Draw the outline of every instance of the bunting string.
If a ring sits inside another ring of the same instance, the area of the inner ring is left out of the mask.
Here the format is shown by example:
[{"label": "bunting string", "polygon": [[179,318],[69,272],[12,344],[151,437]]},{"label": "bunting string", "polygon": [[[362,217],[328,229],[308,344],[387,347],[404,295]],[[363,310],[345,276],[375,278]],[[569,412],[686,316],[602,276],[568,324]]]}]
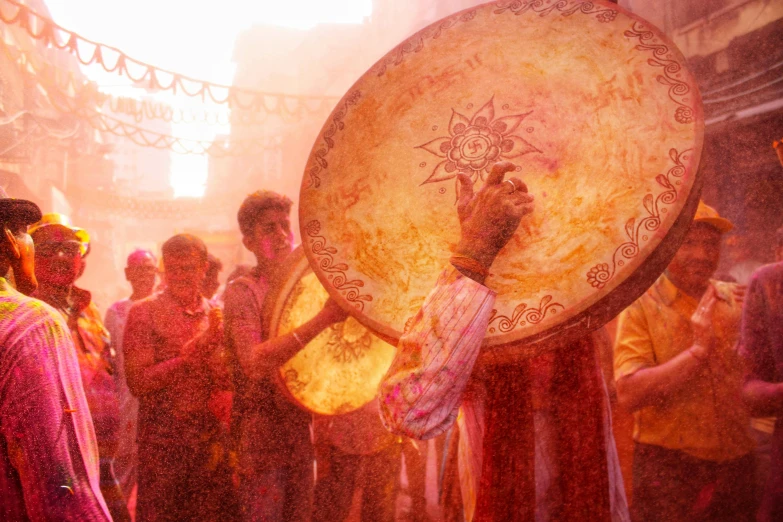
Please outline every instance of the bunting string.
[{"label": "bunting string", "polygon": [[214,156],[230,156],[254,154],[264,150],[280,149],[283,140],[279,137],[263,140],[227,140],[224,145],[219,145],[214,142],[172,136],[151,131],[98,112],[90,114],[82,114],[94,129],[128,139],[141,146],[162,149],[168,149],[180,154],[208,154]]},{"label": "bunting string", "polygon": [[0,127],[10,125],[18,126],[17,121],[24,119],[24,125],[18,129],[27,131],[4,149],[0,151],[0,157],[21,146],[25,145],[29,146],[32,142],[36,142],[51,138],[59,142],[67,143],[69,147],[80,141],[84,141],[84,125],[78,120],[69,125],[68,128],[58,128],[47,123],[33,112],[26,109],[23,109],[0,120]]},{"label": "bunting string", "polygon": [[[265,150],[278,149],[281,145],[281,137],[261,139],[241,140],[228,140],[219,144],[206,140],[191,139],[173,136],[146,129],[114,117],[93,108],[89,108],[91,104],[87,100],[101,100],[96,96],[97,90],[92,83],[82,83],[81,90],[73,89],[69,92],[64,92],[57,86],[56,72],[36,65],[27,59],[29,55],[18,51],[17,63],[35,76],[50,105],[58,112],[76,117],[85,122],[94,129],[127,139],[140,146],[167,149],[179,154],[206,154],[219,157],[255,154]],[[15,53],[11,52],[10,47],[0,42],[0,46],[5,50],[9,58],[13,58]],[[120,104],[116,113],[126,112]],[[126,105],[137,100],[127,99]],[[71,89],[77,84],[69,83]],[[67,76],[73,81],[73,74]]]},{"label": "bunting string", "polygon": [[111,95],[100,91],[94,82],[78,79],[73,72],[64,70],[15,47],[9,46],[0,40],[0,46],[8,58],[35,76],[50,91],[58,91],[63,102],[69,104],[69,113],[85,106],[101,107],[115,113],[128,115],[137,123],[152,119],[175,123],[202,123],[212,125],[237,125],[255,126],[265,123],[271,114],[280,117],[283,122],[297,121],[309,116],[325,118],[333,107],[323,102],[304,101],[297,104],[285,104],[279,107],[265,104],[268,110],[222,112],[177,108],[158,101]]},{"label": "bunting string", "polygon": [[204,81],[145,63],[129,56],[117,48],[93,41],[62,27],[51,19],[14,0],[0,0],[0,20],[8,25],[16,25],[25,30],[30,37],[54,48],[70,52],[83,66],[97,64],[110,73],[116,72],[141,85],[146,84],[150,89],[167,91],[192,97],[200,97],[204,102],[208,99],[217,104],[226,104],[231,108],[278,113],[285,111],[295,114],[300,110],[310,111],[310,107],[316,106],[319,113],[322,104],[332,107],[338,102],[338,97],[293,95],[277,92],[266,92]]}]

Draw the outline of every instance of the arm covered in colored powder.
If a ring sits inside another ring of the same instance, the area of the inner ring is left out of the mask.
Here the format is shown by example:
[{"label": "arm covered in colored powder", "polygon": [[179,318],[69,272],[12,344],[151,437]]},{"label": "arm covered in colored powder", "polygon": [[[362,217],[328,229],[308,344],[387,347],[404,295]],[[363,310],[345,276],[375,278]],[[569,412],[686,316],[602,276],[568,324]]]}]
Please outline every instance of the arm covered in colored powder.
[{"label": "arm covered in colored powder", "polygon": [[399,342],[397,354],[380,387],[380,405],[382,421],[391,432],[418,439],[428,439],[439,435],[454,423],[488,326],[496,295],[492,290],[450,268],[442,274],[433,290]]}]

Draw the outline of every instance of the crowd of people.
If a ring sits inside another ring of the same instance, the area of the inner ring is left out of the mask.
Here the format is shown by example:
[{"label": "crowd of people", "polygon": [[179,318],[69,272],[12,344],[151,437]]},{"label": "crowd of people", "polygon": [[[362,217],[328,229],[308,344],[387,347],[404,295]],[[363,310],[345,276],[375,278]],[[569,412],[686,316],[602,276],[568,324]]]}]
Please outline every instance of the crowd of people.
[{"label": "crowd of people", "polygon": [[[133,293],[110,307],[102,319],[89,291],[76,286],[90,252],[90,234],[59,214],[43,214],[32,202],[0,196],[0,520],[171,521],[337,521],[346,519],[359,489],[362,521],[393,521],[403,454],[410,487],[416,484],[410,520],[424,520],[421,440],[438,437],[442,463],[438,481],[444,520],[503,521],[529,520],[698,521],[783,520],[783,428],[774,419],[783,415],[783,228],[778,234],[778,263],[756,269],[748,286],[713,279],[720,259],[721,241],[733,224],[702,202],[679,250],[658,280],[619,316],[613,349],[606,328],[563,344],[531,360],[489,367],[479,356],[496,294],[483,284],[495,257],[515,233],[522,217],[534,211],[534,198],[518,178],[503,179],[515,166],[497,163],[480,190],[465,176],[459,175],[461,239],[450,262],[418,314],[410,321],[376,400],[360,411],[368,425],[375,423],[373,451],[357,454],[341,443],[347,435],[338,418],[316,420],[287,397],[274,381],[280,367],[323,331],[349,316],[332,298],[312,319],[283,336],[271,337],[263,313],[272,281],[293,249],[289,198],[265,190],[247,196],[236,214],[244,246],[256,257],[256,267],[237,267],[219,296],[221,263],[197,236],[179,233],[161,245],[162,266],[152,251],[131,252],[124,273]],[[608,384],[621,407],[634,414],[633,498],[629,509],[612,428]],[[600,346],[608,346],[614,361],[613,377],[601,373]]]},{"label": "crowd of people", "polygon": [[[314,510],[322,520],[343,520],[350,512],[354,490],[361,488],[363,520],[394,520],[403,449],[413,443],[383,431],[376,408],[367,414],[388,437],[369,452],[337,454],[331,423],[319,423],[317,451],[311,440],[311,416],[288,400],[274,382],[274,371],[326,327],[346,319],[348,315],[331,300],[315,318],[285,337],[269,339],[261,315],[270,281],[294,246],[289,217],[292,201],[278,194],[262,190],[247,197],[238,214],[244,244],[258,259],[256,268],[239,265],[230,276],[226,290],[219,296],[221,263],[197,236],[177,234],[162,245],[162,268],[153,252],[139,249],[128,255],[125,276],[132,289],[130,296],[111,305],[102,319],[89,291],[75,285],[85,269],[90,247],[90,234],[59,213],[42,214],[33,203],[2,196],[0,220],[4,231],[2,255],[2,296],[0,384],[3,482],[0,492],[0,520],[128,520],[151,521],[310,520]],[[407,455],[408,479],[415,520],[424,520],[423,462]],[[321,463],[318,484],[313,484],[316,452]]]}]

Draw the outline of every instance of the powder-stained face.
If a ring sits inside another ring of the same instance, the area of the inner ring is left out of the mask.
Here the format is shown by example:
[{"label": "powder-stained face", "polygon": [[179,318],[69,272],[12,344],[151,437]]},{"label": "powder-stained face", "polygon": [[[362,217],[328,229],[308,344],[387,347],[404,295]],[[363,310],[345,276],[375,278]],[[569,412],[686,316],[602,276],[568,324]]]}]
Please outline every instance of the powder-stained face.
[{"label": "powder-stained face", "polygon": [[293,238],[290,222],[289,213],[285,211],[276,209],[267,209],[262,212],[253,229],[253,234],[243,238],[243,243],[256,257],[259,264],[266,264],[283,261],[292,252]]},{"label": "powder-stained face", "polygon": [[33,241],[30,235],[26,233],[27,226],[20,224],[10,224],[2,231],[8,236],[5,240],[14,242],[19,255],[12,262],[13,275],[15,284],[18,291],[28,295],[32,294],[37,288],[37,282],[35,274],[35,250]]},{"label": "powder-stained face", "polygon": [[193,250],[177,255],[164,255],[163,261],[168,292],[178,301],[182,303],[188,303],[194,301],[200,293],[207,267],[207,262],[197,251]]},{"label": "powder-stained face", "polygon": [[126,278],[130,283],[135,293],[144,296],[152,294],[157,278],[157,270],[155,257],[149,252],[142,251],[137,253],[128,260],[128,265],[125,270]]},{"label": "powder-stained face", "polygon": [[691,288],[697,288],[705,286],[717,269],[720,259],[721,233],[714,227],[708,224],[696,222],[691,228],[667,269],[667,271],[673,279]]},{"label": "powder-stained face", "polygon": [[48,226],[35,231],[32,237],[35,244],[35,274],[39,283],[54,286],[68,286],[74,284],[83,271],[82,245],[71,230],[58,226]]}]

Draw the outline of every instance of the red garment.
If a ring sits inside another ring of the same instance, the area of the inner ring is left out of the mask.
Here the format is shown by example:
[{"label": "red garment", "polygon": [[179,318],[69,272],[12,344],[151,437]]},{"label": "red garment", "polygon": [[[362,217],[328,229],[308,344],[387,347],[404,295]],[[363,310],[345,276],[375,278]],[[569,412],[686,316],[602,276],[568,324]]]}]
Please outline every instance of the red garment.
[{"label": "red garment", "polygon": [[563,510],[557,520],[583,520],[598,521],[611,519],[606,442],[611,433],[606,433],[603,419],[606,395],[596,349],[590,337],[586,337],[566,347],[555,352],[555,370],[551,389],[554,418],[557,425],[560,469],[566,471],[560,475],[563,498]]},{"label": "red garment", "polygon": [[628,522],[629,517],[613,438],[606,395],[592,338],[588,336],[530,360],[500,367],[478,358],[494,305],[495,292],[456,272],[446,270],[399,342],[397,356],[380,386],[381,417],[388,429],[406,436],[425,439],[438,435],[456,420],[460,430],[459,471],[465,519],[499,522],[540,519]]},{"label": "red garment", "polygon": [[533,406],[528,368],[517,365],[492,368],[492,378],[487,387],[487,399],[485,413],[485,430],[482,467],[475,518],[475,522],[509,521],[529,521],[535,519],[535,466]]},{"label": "red garment", "polygon": [[535,518],[535,447],[532,388],[542,383],[530,377],[537,364],[552,364],[553,373],[548,386],[554,420],[557,424],[558,468],[567,471],[559,474],[559,486],[563,500],[558,513],[552,513],[553,520],[611,520],[603,422],[604,391],[592,341],[587,338],[553,352],[551,357],[546,356],[531,360],[530,365],[511,365],[491,368],[491,381],[486,386],[488,396],[485,417],[484,455],[475,521],[527,521]]}]

